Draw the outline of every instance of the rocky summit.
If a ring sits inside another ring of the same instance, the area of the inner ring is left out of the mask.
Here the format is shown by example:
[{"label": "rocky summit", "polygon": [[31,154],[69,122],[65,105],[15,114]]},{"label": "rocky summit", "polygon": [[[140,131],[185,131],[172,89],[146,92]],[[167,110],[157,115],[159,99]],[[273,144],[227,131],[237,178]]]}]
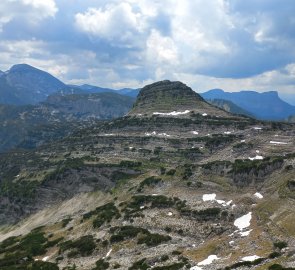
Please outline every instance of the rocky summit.
[{"label": "rocky summit", "polygon": [[163,81],[142,88],[134,107],[128,115],[115,119],[96,122],[90,125],[80,126],[72,133],[28,150],[18,148],[0,155],[0,269],[97,270],[113,269],[126,270],[152,269],[157,270],[255,270],[295,269],[295,181],[294,177],[295,157],[295,124],[261,121],[228,113],[207,103],[188,87],[179,82]]},{"label": "rocky summit", "polygon": [[148,115],[155,114],[162,115],[169,114],[173,116],[184,115],[191,111],[197,113],[215,115],[219,115],[224,116],[228,114],[210,105],[198,94],[189,87],[181,82],[172,82],[168,80],[157,82],[146,86],[142,88],[138,95],[137,100],[129,114],[130,115]]}]

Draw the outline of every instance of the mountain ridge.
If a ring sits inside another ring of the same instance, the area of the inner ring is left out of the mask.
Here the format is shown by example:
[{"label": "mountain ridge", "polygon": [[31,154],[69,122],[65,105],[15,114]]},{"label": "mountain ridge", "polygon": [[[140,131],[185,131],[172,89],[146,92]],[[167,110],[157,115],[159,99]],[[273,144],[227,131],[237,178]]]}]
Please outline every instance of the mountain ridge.
[{"label": "mountain ridge", "polygon": [[63,96],[57,94],[47,97],[46,101],[33,105],[0,105],[0,152],[6,152],[17,147],[28,148],[33,148],[46,142],[69,134],[74,130],[83,125],[88,126],[100,120],[111,119],[123,116],[128,112],[134,102],[133,98],[114,93],[102,93],[90,94],[82,93],[84,94],[67,95]]},{"label": "mountain ridge", "polygon": [[50,74],[46,72],[26,64],[19,64],[13,66],[0,77],[0,103],[5,104],[25,105],[26,104],[35,104],[46,99],[47,96],[64,88],[66,88],[65,84]]},{"label": "mountain ridge", "polygon": [[213,106],[208,103],[197,93],[185,84],[178,81],[174,81],[164,80],[147,85],[141,89],[134,104],[132,109],[127,115],[165,115],[183,116],[187,115],[188,116],[190,112],[197,113],[205,115],[217,115],[224,116],[228,115],[225,111]]},{"label": "mountain ridge", "polygon": [[283,120],[290,116],[295,114],[295,107],[282,100],[279,96],[277,91],[270,91],[261,93],[254,91],[247,90],[243,90],[239,92],[226,92],[221,89],[213,89],[208,91],[201,94],[205,99],[221,99],[228,100],[232,102],[254,115],[256,118],[264,120]]}]

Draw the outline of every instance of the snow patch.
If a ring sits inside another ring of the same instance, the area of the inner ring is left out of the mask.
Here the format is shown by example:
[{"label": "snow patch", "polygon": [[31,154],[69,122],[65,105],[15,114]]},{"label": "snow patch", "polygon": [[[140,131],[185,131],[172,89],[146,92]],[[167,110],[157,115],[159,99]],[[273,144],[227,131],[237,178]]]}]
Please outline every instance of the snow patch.
[{"label": "snow patch", "polygon": [[158,134],[159,136],[170,137],[171,135],[166,134],[168,133],[160,133]]},{"label": "snow patch", "polygon": [[172,136],[167,134],[168,133],[158,133],[158,135],[156,131],[154,131],[150,133],[146,132],[145,135],[148,136],[153,136],[157,135],[160,136],[168,137]]},{"label": "snow patch", "polygon": [[251,256],[247,256],[243,258],[242,257],[242,261],[248,261],[252,262],[260,258],[259,256],[255,255]]},{"label": "snow patch", "polygon": [[239,232],[242,237],[244,237],[249,236],[252,230],[251,228],[251,230],[240,232]]},{"label": "snow patch", "polygon": [[211,263],[215,260],[216,260],[220,259],[215,255],[212,255],[208,256],[208,258],[198,263],[198,266],[203,266],[213,264]]},{"label": "snow patch", "polygon": [[231,205],[233,201],[231,200],[227,202],[226,203],[227,206]]},{"label": "snow patch", "polygon": [[202,116],[207,116],[208,114],[207,113],[203,113]]},{"label": "snow patch", "polygon": [[233,132],[227,131],[225,131],[224,134],[228,135],[232,133]]},{"label": "snow patch", "polygon": [[223,200],[216,200],[217,203],[222,205],[226,205],[226,202]]},{"label": "snow patch", "polygon": [[173,213],[172,212],[168,212],[167,216],[168,215],[169,216],[173,216]]},{"label": "snow patch", "polygon": [[154,131],[150,133],[145,133],[146,136],[152,136],[158,134]]},{"label": "snow patch", "polygon": [[254,157],[249,157],[248,159],[252,161],[255,160],[262,160],[265,158],[263,156],[257,155]]},{"label": "snow patch", "polygon": [[263,199],[263,195],[261,193],[257,192],[253,195],[259,199]]},{"label": "snow patch", "polygon": [[289,143],[284,142],[274,141],[270,141],[270,144],[281,145],[286,145]]},{"label": "snow patch", "polygon": [[41,261],[46,262],[49,258],[49,256],[47,256],[41,259],[43,260]]},{"label": "snow patch", "polygon": [[188,110],[186,110],[182,112],[173,111],[168,113],[156,112],[154,112],[153,115],[161,115],[170,116],[174,116],[187,114],[191,111]]},{"label": "snow patch", "polygon": [[240,230],[241,230],[241,231],[250,226],[250,224],[252,217],[252,212],[249,212],[249,213],[239,218],[234,221],[234,225]]},{"label": "snow patch", "polygon": [[196,266],[192,267],[191,266],[190,270],[204,270],[200,267]]},{"label": "snow patch", "polygon": [[254,127],[255,130],[262,130],[262,127]]},{"label": "snow patch", "polygon": [[226,207],[227,206],[231,205],[232,204],[232,200],[231,200],[227,202],[223,200],[217,200],[216,198],[216,194],[214,193],[212,194],[204,194],[202,198],[204,202],[209,201],[215,201],[219,204]]},{"label": "snow patch", "polygon": [[243,143],[247,141],[246,140],[242,140],[239,142]]},{"label": "snow patch", "polygon": [[216,194],[214,193],[212,194],[204,194],[202,198],[204,202],[207,201],[214,201],[216,198]]},{"label": "snow patch", "polygon": [[192,134],[197,135],[200,133],[196,131],[192,131]]},{"label": "snow patch", "polygon": [[111,249],[107,252],[106,257],[106,258],[109,257],[112,251],[112,249]]},{"label": "snow patch", "polygon": [[230,206],[232,204],[232,200],[228,201],[229,202],[225,202],[224,200],[216,200],[217,203],[225,207],[228,206]]}]

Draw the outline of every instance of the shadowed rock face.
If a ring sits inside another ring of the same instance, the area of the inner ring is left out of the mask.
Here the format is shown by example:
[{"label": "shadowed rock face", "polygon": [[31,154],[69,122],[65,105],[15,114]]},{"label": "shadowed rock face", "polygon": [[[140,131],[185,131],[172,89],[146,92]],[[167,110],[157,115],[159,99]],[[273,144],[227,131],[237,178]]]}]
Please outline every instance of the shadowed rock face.
[{"label": "shadowed rock face", "polygon": [[200,102],[204,102],[203,98],[186,85],[180,82],[172,82],[168,80],[165,80],[148,85],[143,88],[142,89],[139,94],[137,100],[131,113],[140,113],[157,112],[164,112],[176,110],[192,110],[196,108]]}]

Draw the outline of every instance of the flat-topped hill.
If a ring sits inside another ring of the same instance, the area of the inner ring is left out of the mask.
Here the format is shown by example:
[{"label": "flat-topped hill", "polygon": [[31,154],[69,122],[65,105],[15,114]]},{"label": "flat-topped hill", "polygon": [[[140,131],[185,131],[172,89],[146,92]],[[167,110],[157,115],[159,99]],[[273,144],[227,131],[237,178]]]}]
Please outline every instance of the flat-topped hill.
[{"label": "flat-topped hill", "polygon": [[160,81],[146,86],[142,88],[132,109],[129,113],[129,115],[141,115],[148,114],[169,115],[174,116],[185,115],[192,111],[196,113],[220,116],[228,116],[229,114],[209,104],[198,94],[189,87],[183,83],[178,81],[174,82],[167,80],[163,81]]}]

